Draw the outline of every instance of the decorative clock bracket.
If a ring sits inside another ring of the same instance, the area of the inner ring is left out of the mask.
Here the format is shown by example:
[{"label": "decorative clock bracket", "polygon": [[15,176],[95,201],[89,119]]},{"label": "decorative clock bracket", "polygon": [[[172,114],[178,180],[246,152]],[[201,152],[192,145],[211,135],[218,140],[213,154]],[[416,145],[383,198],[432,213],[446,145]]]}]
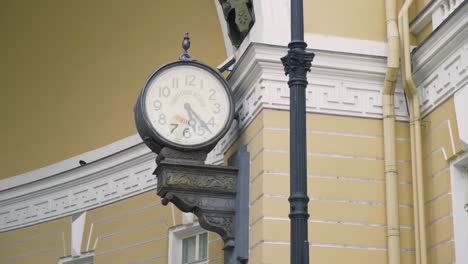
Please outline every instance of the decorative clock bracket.
[{"label": "decorative clock bracket", "polygon": [[247,263],[248,259],[249,231],[249,164],[250,158],[246,146],[242,146],[232,155],[228,162],[232,166],[206,165],[195,153],[192,160],[171,151],[161,151],[157,159],[157,167],[155,171],[158,181],[157,194],[162,198],[162,202],[165,206],[170,202],[177,206],[181,211],[194,213],[198,218],[200,225],[205,229],[219,234],[224,242],[224,263]]},{"label": "decorative clock bracket", "polygon": [[225,250],[234,247],[234,223],[236,196],[237,175],[238,169],[234,167],[198,164],[192,160],[184,160],[180,159],[164,158],[158,162],[155,172],[158,180],[157,194],[163,198],[162,203],[166,205],[171,202],[184,212],[193,212],[198,218],[201,226],[205,229],[219,234],[223,240]]}]

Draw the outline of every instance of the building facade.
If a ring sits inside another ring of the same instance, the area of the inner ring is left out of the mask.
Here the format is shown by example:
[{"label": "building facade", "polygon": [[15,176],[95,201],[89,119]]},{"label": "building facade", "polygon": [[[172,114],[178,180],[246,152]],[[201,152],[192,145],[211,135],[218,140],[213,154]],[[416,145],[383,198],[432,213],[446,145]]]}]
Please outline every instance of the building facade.
[{"label": "building facade", "polygon": [[[222,8],[218,0],[177,1],[165,3],[114,1],[64,2],[6,1],[0,12],[0,24],[5,41],[2,45],[3,108],[6,118],[3,140],[2,173],[0,183],[0,263],[223,263],[223,242],[217,234],[204,231],[192,214],[180,212],[172,203],[164,207],[156,194],[155,155],[143,144],[134,127],[132,108],[139,90],[150,73],[158,66],[178,58],[182,51],[180,44],[184,31],[190,31],[192,39],[191,55],[213,67],[232,57],[236,63],[224,73],[231,87],[238,117],[227,134],[209,155],[207,163],[224,164],[243,145],[249,153],[249,263],[289,263],[289,89],[280,58],[286,54],[290,35],[289,0],[252,0],[255,21],[249,33],[238,47],[232,45]],[[402,1],[383,0],[333,1],[305,0],[304,5],[305,40],[315,56],[308,78],[307,97],[307,170],[309,201],[309,254],[311,263],[468,263],[468,3],[462,0]],[[396,72],[393,82],[389,73],[392,66]],[[417,91],[410,95],[412,80]],[[386,82],[395,84],[389,93]],[[391,23],[399,28],[392,32]],[[396,66],[390,64],[396,55]]]}]

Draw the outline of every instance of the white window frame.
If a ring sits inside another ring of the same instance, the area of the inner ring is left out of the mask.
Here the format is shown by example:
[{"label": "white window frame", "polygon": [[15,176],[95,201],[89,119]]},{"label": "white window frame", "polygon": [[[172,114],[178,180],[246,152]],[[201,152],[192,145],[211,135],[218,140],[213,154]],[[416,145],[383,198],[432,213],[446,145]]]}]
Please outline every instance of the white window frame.
[{"label": "white window frame", "polygon": [[94,264],[94,258],[95,254],[94,251],[89,252],[83,253],[81,255],[77,256],[71,256],[63,258],[60,258],[57,264]]},{"label": "white window frame", "polygon": [[468,152],[464,152],[466,153],[451,163],[451,179],[452,201],[452,206],[454,230],[455,250],[456,264],[468,263],[468,251],[466,250],[468,247],[468,178]]},{"label": "white window frame", "polygon": [[[174,228],[169,231],[169,250],[168,263],[175,264],[182,264],[182,242],[184,238],[187,238],[198,234],[208,232],[202,228],[196,221],[195,223]],[[209,257],[209,249],[207,246],[207,260]],[[209,244],[209,240],[207,243]]]}]

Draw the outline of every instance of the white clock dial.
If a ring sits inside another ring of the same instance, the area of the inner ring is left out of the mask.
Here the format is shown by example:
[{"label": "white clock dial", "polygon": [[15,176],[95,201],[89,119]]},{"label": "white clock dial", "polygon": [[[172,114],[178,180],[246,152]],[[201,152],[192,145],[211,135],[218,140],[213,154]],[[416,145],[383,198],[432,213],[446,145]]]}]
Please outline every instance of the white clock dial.
[{"label": "white clock dial", "polygon": [[229,97],[221,81],[210,73],[205,70],[195,66],[185,65],[169,68],[159,73],[148,85],[144,105],[148,120],[159,135],[163,137],[167,140],[178,144],[191,146],[205,143],[216,136],[222,131],[229,119],[230,111],[230,104]]}]

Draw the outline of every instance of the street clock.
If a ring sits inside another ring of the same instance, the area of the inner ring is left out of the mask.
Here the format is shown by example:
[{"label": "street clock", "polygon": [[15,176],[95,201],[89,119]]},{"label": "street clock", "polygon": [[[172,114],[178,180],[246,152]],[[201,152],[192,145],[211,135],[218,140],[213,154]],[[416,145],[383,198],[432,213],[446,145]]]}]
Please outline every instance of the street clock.
[{"label": "street clock", "polygon": [[180,60],[169,63],[156,70],[148,79],[142,89],[135,105],[135,117],[137,129],[145,144],[157,153],[165,146],[179,151],[202,151],[207,153],[213,149],[216,144],[227,132],[231,125],[234,114],[234,104],[228,84],[219,73],[207,65],[190,58],[186,50],[190,47],[187,34],[183,44],[185,51]]},{"label": "street clock", "polygon": [[[162,198],[161,204],[166,205],[170,202],[182,211],[195,213],[202,228],[219,234],[224,242],[225,257],[233,259],[225,263],[230,263],[239,257],[234,254],[236,224],[241,220],[235,220],[236,208],[248,208],[248,201],[238,206],[237,183],[239,169],[235,167],[203,164],[208,154],[228,131],[234,118],[234,103],[227,82],[217,71],[206,65],[191,58],[187,51],[191,45],[187,32],[182,44],[184,51],[179,60],[164,65],[151,74],[140,92],[134,110],[137,129],[145,144],[154,152],[158,154],[155,161],[157,165],[153,173],[157,178],[156,194]],[[243,179],[247,179],[247,191],[248,189],[248,175],[244,175]],[[248,155],[242,164],[248,164]]]}]

